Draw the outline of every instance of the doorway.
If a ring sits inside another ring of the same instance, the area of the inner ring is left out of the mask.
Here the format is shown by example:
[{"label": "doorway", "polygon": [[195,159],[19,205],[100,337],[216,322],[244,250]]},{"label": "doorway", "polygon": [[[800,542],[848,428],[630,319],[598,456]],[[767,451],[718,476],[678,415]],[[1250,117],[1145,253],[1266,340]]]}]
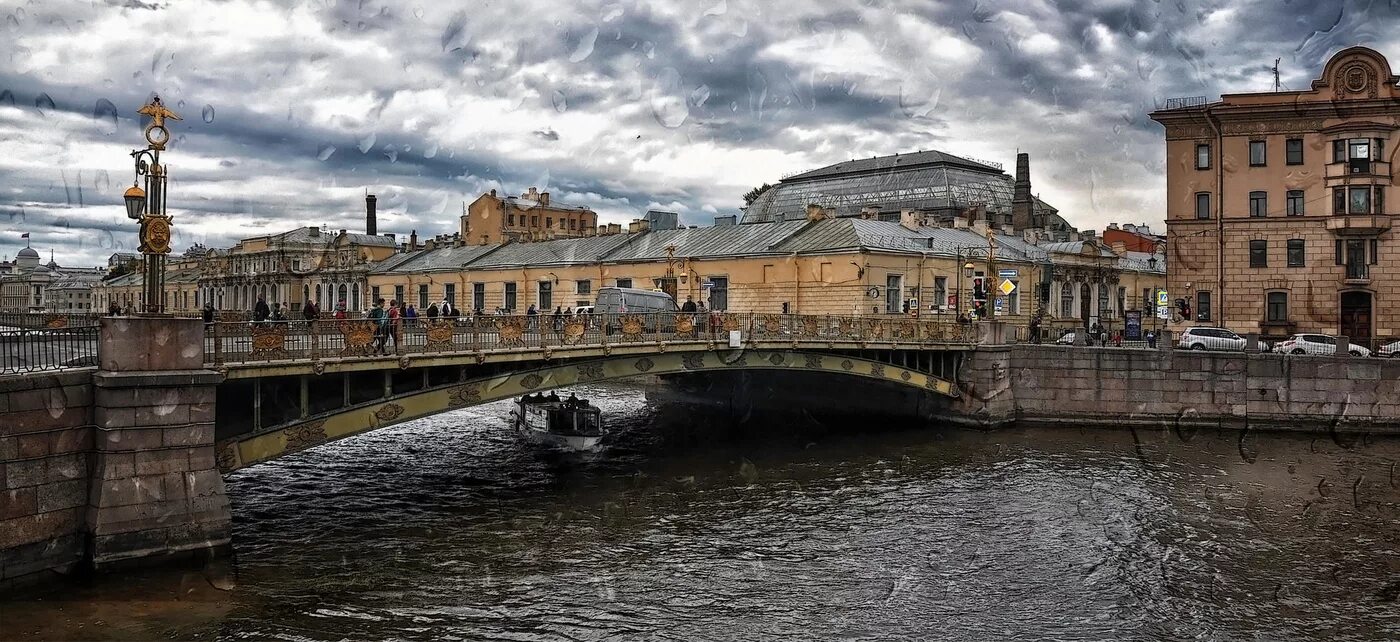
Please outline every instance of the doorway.
[{"label": "doorway", "polygon": [[1351,343],[1370,347],[1372,320],[1372,294],[1364,291],[1342,292],[1340,299],[1340,334],[1349,338]]},{"label": "doorway", "polygon": [[1090,325],[1091,309],[1092,305],[1091,292],[1089,285],[1083,282],[1080,286],[1080,307],[1081,327],[1088,329]]}]

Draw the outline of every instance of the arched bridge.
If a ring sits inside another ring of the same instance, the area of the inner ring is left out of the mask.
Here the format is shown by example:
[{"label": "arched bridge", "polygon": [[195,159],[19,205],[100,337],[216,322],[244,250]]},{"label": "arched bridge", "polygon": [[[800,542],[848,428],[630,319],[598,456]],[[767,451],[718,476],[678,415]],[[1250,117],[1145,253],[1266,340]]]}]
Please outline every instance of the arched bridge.
[{"label": "arched bridge", "polygon": [[820,372],[882,381],[952,398],[960,394],[954,382],[965,352],[985,337],[976,337],[979,326],[893,316],[873,317],[683,313],[679,314],[592,316],[491,316],[413,321],[393,326],[386,336],[373,321],[359,319],[264,323],[222,322],[207,324],[204,342],[207,365],[225,375],[217,387],[215,434],[218,469],[226,472],[347,436],[455,409],[561,387],[639,376],[743,370]]}]

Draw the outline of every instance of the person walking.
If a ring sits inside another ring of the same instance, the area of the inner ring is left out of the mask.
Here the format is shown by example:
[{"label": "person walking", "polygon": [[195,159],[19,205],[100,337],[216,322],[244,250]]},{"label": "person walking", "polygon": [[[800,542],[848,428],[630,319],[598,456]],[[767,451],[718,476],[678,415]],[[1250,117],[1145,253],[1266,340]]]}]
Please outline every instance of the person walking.
[{"label": "person walking", "polygon": [[564,314],[561,306],[557,306],[552,316],[552,326],[556,337],[562,337],[562,333],[564,324]]},{"label": "person walking", "polygon": [[337,304],[335,309],[334,318],[338,320],[343,320],[347,318],[346,303],[344,299],[341,299]]},{"label": "person walking", "polygon": [[263,294],[259,294],[253,312],[253,316],[254,322],[261,324],[267,321],[271,313],[268,305]]},{"label": "person walking", "polygon": [[527,329],[532,330],[538,329],[537,318],[539,314],[539,311],[535,304],[531,304],[527,310]]},{"label": "person walking", "polygon": [[388,312],[390,339],[391,337],[394,347],[394,352],[398,354],[403,328],[403,311],[397,300],[391,300]]},{"label": "person walking", "polygon": [[415,325],[419,316],[414,304],[407,304],[404,310],[405,325],[410,326]]},{"label": "person walking", "polygon": [[206,326],[212,324],[214,320],[214,309],[212,304],[206,303],[202,312],[202,318]]},{"label": "person walking", "polygon": [[681,306],[681,311],[687,313],[693,313],[697,312],[697,308],[696,304],[691,296],[687,296],[686,302]]},{"label": "person walking", "polygon": [[436,303],[431,303],[426,311],[426,315],[429,323],[433,322],[438,316],[439,312],[439,309]]},{"label": "person walking", "polygon": [[309,297],[304,304],[302,312],[304,319],[309,322],[314,322],[319,315],[319,308]]},{"label": "person walking", "polygon": [[375,339],[371,351],[372,354],[385,354],[385,345],[389,328],[389,319],[383,307],[384,302],[382,298],[376,300],[373,307],[369,312],[368,317],[374,324],[374,335]]}]

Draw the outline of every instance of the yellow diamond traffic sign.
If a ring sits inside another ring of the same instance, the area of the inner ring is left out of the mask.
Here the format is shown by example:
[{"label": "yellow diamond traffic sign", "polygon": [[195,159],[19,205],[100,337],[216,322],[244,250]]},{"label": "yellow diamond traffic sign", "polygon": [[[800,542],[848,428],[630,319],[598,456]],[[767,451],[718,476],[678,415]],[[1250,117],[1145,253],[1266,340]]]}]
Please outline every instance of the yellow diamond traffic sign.
[{"label": "yellow diamond traffic sign", "polygon": [[1003,280],[999,288],[1004,294],[1009,296],[1011,294],[1015,291],[1017,287],[1015,283],[1009,280]]}]

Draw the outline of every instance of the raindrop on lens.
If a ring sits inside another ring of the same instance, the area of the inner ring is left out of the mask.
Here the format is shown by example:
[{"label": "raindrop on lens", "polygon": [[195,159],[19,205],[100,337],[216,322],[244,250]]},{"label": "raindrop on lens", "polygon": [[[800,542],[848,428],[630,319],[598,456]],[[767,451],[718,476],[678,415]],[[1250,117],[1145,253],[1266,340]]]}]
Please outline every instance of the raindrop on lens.
[{"label": "raindrop on lens", "polygon": [[663,126],[669,128],[675,128],[683,124],[689,114],[689,109],[686,103],[686,96],[679,73],[676,69],[667,67],[658,74],[652,88],[651,95],[651,105],[654,117]]},{"label": "raindrop on lens", "polygon": [[333,145],[329,144],[322,144],[318,150],[317,157],[319,161],[324,161],[331,157],[335,153],[337,148]]},{"label": "raindrop on lens", "polygon": [[46,116],[45,111],[48,110],[53,110],[57,107],[51,97],[46,93],[40,93],[35,100],[35,105],[42,116]]},{"label": "raindrop on lens", "polygon": [[107,99],[103,98],[96,101],[93,112],[93,118],[106,125],[108,125],[106,133],[110,134],[115,133],[117,126],[118,113],[114,104]]},{"label": "raindrop on lens", "polygon": [[15,107],[15,98],[13,94],[10,90],[0,91],[0,106]]},{"label": "raindrop on lens", "polygon": [[567,109],[567,100],[565,95],[559,90],[553,90],[551,97],[553,106],[556,111],[563,114]]},{"label": "raindrop on lens", "polygon": [[434,142],[429,145],[423,152],[423,157],[426,159],[431,159],[435,157],[438,153],[439,147],[438,143]]},{"label": "raindrop on lens", "polygon": [[205,123],[212,123],[215,117],[215,109],[210,105],[206,104],[202,110],[202,118]]},{"label": "raindrop on lens", "polygon": [[592,54],[599,31],[597,27],[593,26],[586,32],[581,37],[575,49],[568,58],[572,62],[580,62],[586,59]]},{"label": "raindrop on lens", "polygon": [[377,137],[376,132],[371,132],[358,140],[357,148],[364,154],[374,147]]}]

